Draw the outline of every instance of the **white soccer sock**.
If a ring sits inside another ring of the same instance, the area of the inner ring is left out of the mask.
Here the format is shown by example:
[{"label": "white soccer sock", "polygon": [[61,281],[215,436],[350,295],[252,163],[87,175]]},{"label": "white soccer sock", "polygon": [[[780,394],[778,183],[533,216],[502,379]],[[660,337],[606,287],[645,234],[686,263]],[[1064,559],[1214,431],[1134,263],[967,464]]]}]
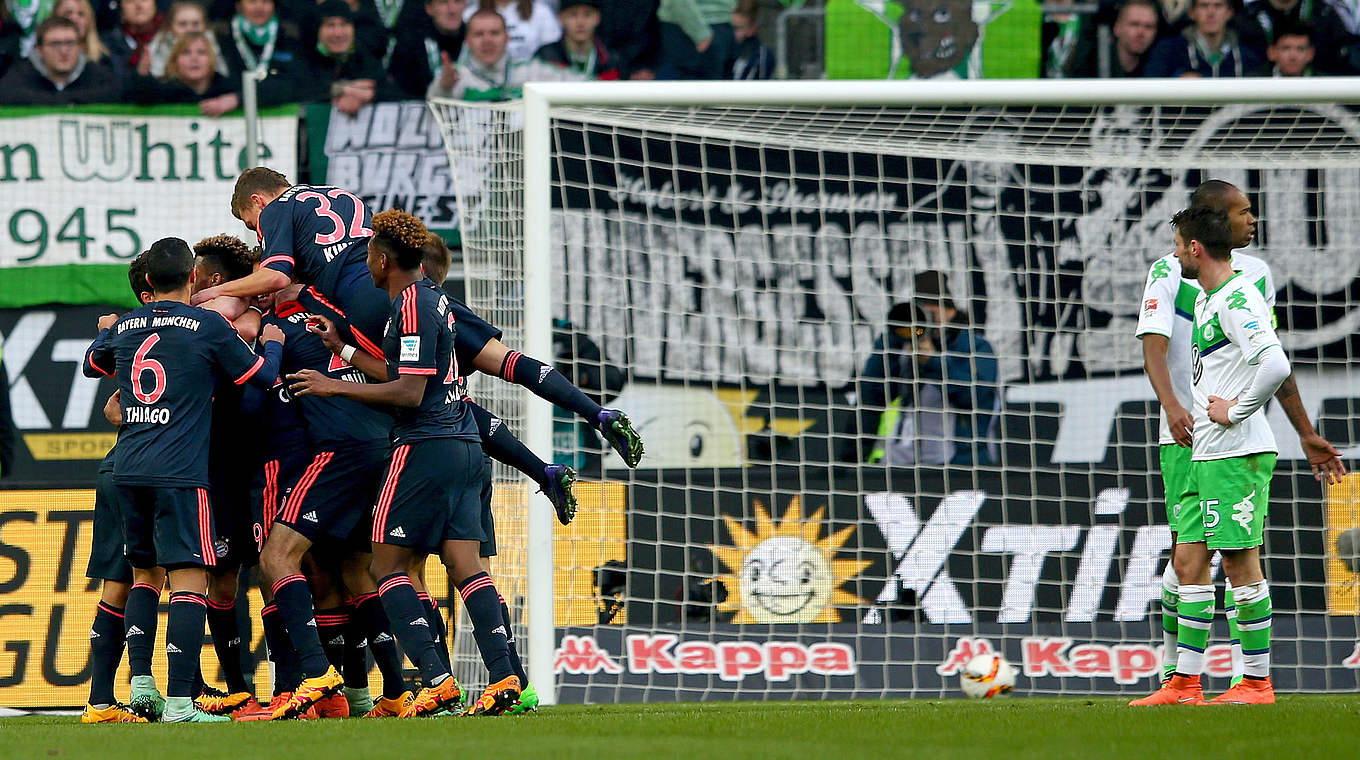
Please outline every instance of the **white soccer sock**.
[{"label": "white soccer sock", "polygon": [[[1237,639],[1230,639],[1230,661],[1231,677],[1234,682],[1244,676],[1244,662],[1240,634]],[[1230,580],[1225,577],[1224,581],[1228,599],[1232,600],[1230,606],[1225,606],[1225,616],[1230,624],[1230,634],[1235,632],[1238,614],[1234,588]]]},{"label": "white soccer sock", "polygon": [[[1163,608],[1162,615],[1174,620],[1177,614],[1176,606],[1169,606],[1168,601],[1172,599],[1178,599],[1180,587],[1179,581],[1172,561],[1168,560],[1162,579],[1163,599]],[[1168,630],[1165,620],[1163,626],[1164,652],[1163,668],[1165,673],[1173,672],[1177,663],[1177,655],[1178,651],[1177,640],[1178,636],[1176,630]]]}]

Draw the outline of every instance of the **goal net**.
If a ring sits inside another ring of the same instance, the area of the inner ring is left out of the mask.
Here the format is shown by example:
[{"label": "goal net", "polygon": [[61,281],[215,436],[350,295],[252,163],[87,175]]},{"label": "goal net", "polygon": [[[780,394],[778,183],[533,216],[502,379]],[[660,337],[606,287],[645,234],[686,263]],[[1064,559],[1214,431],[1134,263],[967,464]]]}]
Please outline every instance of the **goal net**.
[{"label": "goal net", "polygon": [[[972,654],[997,651],[1020,667],[1020,694],[1145,693],[1161,674],[1160,578],[1172,548],[1158,463],[1157,406],[1134,334],[1150,265],[1173,249],[1169,218],[1203,179],[1222,178],[1245,190],[1261,220],[1250,253],[1270,263],[1279,328],[1312,423],[1348,457],[1360,450],[1360,118],[1360,87],[1331,80],[1316,102],[1273,82],[1158,84],[1156,100],[1147,88],[1063,90],[1032,82],[1033,103],[984,83],[935,88],[881,82],[855,105],[846,94],[863,83],[814,83],[775,90],[717,85],[531,86],[529,106],[434,101],[455,176],[471,305],[535,351],[553,349],[559,367],[606,406],[627,410],[647,445],[642,467],[630,471],[579,422],[496,380],[475,392],[543,454],[583,470],[581,519],[545,538],[552,510],[512,473],[498,468],[499,581],[524,613],[520,644],[539,689],[552,680],[562,702],[958,696],[958,670]],[[1315,481],[1289,421],[1273,401],[1266,410],[1280,448],[1263,556],[1274,599],[1274,681],[1282,691],[1355,691],[1360,664],[1360,480],[1327,489]],[[1227,685],[1228,641],[1220,597],[1207,668],[1212,686]],[[476,671],[470,631],[459,630],[459,649]]]}]

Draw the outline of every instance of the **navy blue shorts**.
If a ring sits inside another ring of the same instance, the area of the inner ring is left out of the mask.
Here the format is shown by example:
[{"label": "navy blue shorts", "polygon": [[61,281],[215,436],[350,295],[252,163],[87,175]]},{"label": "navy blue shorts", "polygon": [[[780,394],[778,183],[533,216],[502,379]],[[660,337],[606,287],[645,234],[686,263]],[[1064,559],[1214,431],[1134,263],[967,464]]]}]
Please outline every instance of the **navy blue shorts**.
[{"label": "navy blue shorts", "polygon": [[479,556],[484,558],[497,556],[497,547],[495,534],[494,517],[492,511],[492,463],[490,457],[483,454],[483,472],[481,480],[481,510],[481,525],[485,537],[481,543]]},{"label": "navy blue shorts", "polygon": [[436,552],[444,540],[487,540],[482,527],[481,504],[482,477],[484,456],[478,443],[451,438],[422,439],[394,448],[374,509],[371,539],[373,543],[403,546],[430,553]]},{"label": "navy blue shorts", "polygon": [[386,291],[376,287],[364,261],[339,263],[338,258],[333,265],[326,268],[311,286],[302,290],[297,299],[308,311],[326,316],[336,323],[346,341],[375,356],[381,356],[381,345],[387,322],[392,310],[391,300]]},{"label": "navy blue shorts", "polygon": [[377,447],[328,450],[318,451],[284,502],[275,522],[287,526],[314,542],[323,536],[335,539],[348,539],[361,522],[365,523],[359,534],[365,537],[369,534],[367,522],[389,459],[389,449],[385,446]]},{"label": "navy blue shorts", "polygon": [[213,520],[207,488],[181,488],[135,485],[117,485],[118,495],[123,521],[123,534],[127,559],[133,568],[148,569],[160,566],[169,569],[196,567],[215,567],[219,560],[215,546]]},{"label": "navy blue shorts", "polygon": [[[214,539],[219,565],[223,567],[242,566],[250,567],[258,564],[259,556],[253,537],[253,525],[251,503],[251,472],[238,467],[210,467],[210,500],[213,513]],[[234,452],[232,456],[237,457],[249,456],[244,452]]]},{"label": "navy blue shorts", "polygon": [[270,529],[282,508],[284,502],[310,462],[309,453],[303,449],[296,449],[266,462],[254,479],[251,493],[252,535],[257,552],[261,551]]},{"label": "navy blue shorts", "polygon": [[97,474],[94,507],[93,534],[90,555],[85,575],[89,578],[124,583],[132,583],[132,568],[125,556],[119,490],[114,484],[112,471],[102,471]]}]

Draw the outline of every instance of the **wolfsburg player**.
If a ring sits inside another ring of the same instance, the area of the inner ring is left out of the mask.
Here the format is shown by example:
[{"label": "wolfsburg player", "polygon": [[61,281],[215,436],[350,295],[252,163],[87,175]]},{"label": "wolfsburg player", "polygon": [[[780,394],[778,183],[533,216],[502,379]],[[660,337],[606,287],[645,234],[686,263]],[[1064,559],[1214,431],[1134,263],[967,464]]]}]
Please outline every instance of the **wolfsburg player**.
[{"label": "wolfsburg player", "polygon": [[1176,673],[1158,692],[1131,705],[1204,704],[1200,680],[1215,597],[1209,573],[1209,552],[1219,550],[1228,579],[1234,584],[1244,655],[1244,679],[1212,702],[1265,704],[1275,702],[1269,675],[1271,600],[1258,560],[1277,449],[1269,424],[1259,411],[1290,374],[1289,362],[1271,325],[1271,312],[1259,290],[1243,273],[1234,271],[1230,252],[1232,239],[1227,214],[1207,207],[1192,207],[1175,214],[1176,254],[1186,275],[1197,277],[1203,290],[1195,302],[1192,357],[1193,429],[1192,461],[1178,502],[1176,531],[1181,545],[1196,545],[1193,558],[1178,548],[1176,559],[1181,580]]},{"label": "wolfsburg player", "polygon": [[[1161,465],[1169,524],[1176,544],[1174,507],[1189,468],[1192,419],[1185,405],[1190,398],[1191,348],[1190,328],[1194,299],[1201,291],[1196,281],[1182,279],[1180,264],[1174,254],[1168,254],[1151,265],[1144,293],[1136,336],[1142,339],[1145,369],[1162,406],[1159,437]],[[1291,375],[1275,395],[1299,436],[1302,447],[1319,478],[1337,479],[1346,472],[1335,449],[1314,431]],[[1222,180],[1208,180],[1197,187],[1191,197],[1191,206],[1205,206],[1225,212],[1230,220],[1233,248],[1247,247],[1255,236],[1256,221],[1250,201],[1240,189]],[[1174,562],[1168,562],[1163,578],[1164,681],[1175,669],[1176,657],[1178,583]],[[1268,305],[1273,306],[1275,289],[1269,266],[1257,258],[1240,252],[1232,257],[1233,270],[1240,271],[1261,291]],[[1233,683],[1241,679],[1241,649],[1236,628],[1236,615],[1230,582],[1225,595],[1225,611],[1228,618],[1233,655]]]}]

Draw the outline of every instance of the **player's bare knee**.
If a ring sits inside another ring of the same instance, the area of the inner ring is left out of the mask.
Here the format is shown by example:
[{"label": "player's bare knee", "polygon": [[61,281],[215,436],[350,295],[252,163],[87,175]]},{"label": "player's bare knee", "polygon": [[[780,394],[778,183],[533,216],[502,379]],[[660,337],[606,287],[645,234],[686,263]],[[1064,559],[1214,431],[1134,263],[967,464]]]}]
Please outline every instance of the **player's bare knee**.
[{"label": "player's bare knee", "polygon": [[105,580],[102,585],[101,592],[101,601],[109,605],[120,609],[126,606],[127,599],[131,588],[131,584],[122,582]]},{"label": "player's bare knee", "polygon": [[211,600],[222,602],[236,600],[239,583],[239,569],[224,573],[209,573],[208,595]]}]

